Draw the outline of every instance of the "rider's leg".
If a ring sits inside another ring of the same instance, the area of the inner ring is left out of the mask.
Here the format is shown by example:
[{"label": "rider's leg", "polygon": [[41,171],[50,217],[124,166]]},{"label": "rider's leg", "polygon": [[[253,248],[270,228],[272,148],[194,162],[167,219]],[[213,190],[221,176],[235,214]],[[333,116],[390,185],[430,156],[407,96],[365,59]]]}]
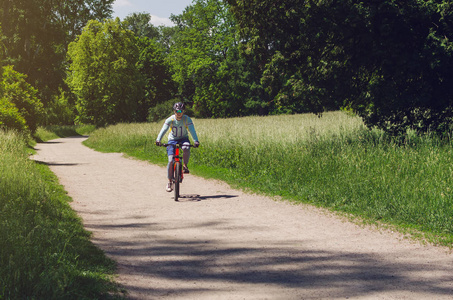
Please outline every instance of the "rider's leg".
[{"label": "rider's leg", "polygon": [[175,149],[172,145],[176,144],[176,141],[172,140],[169,140],[168,142],[169,146],[168,144],[166,151],[167,150],[168,161],[167,168],[167,178],[168,178],[170,183],[171,183],[173,176],[173,158],[175,154]]},{"label": "rider's leg", "polygon": [[183,163],[186,168],[187,168],[188,163],[190,158],[190,148],[188,148],[183,150]]},{"label": "rider's leg", "polygon": [[173,167],[173,155],[170,155],[168,156],[169,160],[167,167],[167,176],[169,181],[168,182],[166,186],[166,190],[167,192],[171,192],[173,189],[172,185]]},{"label": "rider's leg", "polygon": [[173,158],[175,154],[175,148],[171,145],[176,143],[173,141],[169,140],[168,142],[169,146],[167,146],[168,163],[167,166],[167,174],[168,182],[166,187],[166,191],[169,192],[170,192],[174,189],[172,189],[173,169]]},{"label": "rider's leg", "polygon": [[[189,173],[188,167],[188,163],[190,158],[190,147],[184,147],[184,146],[182,147],[183,153],[183,159],[184,173]],[[180,142],[184,144],[190,144],[190,142],[188,138],[186,138],[180,141]]]},{"label": "rider's leg", "polygon": [[167,177],[169,180],[169,182],[171,182],[173,178],[173,155],[168,155],[167,173]]}]

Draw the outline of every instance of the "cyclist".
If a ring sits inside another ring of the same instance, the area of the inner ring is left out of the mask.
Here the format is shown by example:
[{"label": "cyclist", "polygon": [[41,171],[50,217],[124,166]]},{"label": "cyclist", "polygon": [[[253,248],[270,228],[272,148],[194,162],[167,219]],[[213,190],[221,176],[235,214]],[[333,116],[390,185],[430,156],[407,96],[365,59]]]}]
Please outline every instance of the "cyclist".
[{"label": "cyclist", "polygon": [[[173,110],[175,114],[167,118],[156,140],[156,145],[161,146],[161,141],[166,132],[171,128],[168,138],[168,142],[169,146],[167,146],[168,163],[167,168],[168,178],[169,182],[167,184],[166,191],[170,193],[173,189],[172,185],[173,169],[173,157],[175,153],[175,149],[173,145],[186,143],[190,143],[188,134],[190,133],[194,141],[194,146],[198,148],[199,143],[193,122],[190,117],[184,114],[184,110],[185,106],[182,102],[174,103]],[[183,167],[184,173],[189,173],[188,164],[190,156],[190,147],[183,147]]]}]

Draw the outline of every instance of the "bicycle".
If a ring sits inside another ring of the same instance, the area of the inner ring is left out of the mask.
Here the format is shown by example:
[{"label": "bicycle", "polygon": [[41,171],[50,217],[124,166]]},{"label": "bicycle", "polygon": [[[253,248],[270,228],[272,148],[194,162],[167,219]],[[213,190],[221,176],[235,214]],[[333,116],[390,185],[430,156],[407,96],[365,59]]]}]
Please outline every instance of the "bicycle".
[{"label": "bicycle", "polygon": [[172,183],[174,186],[174,200],[177,201],[180,197],[180,185],[184,178],[184,176],[182,158],[180,155],[180,149],[184,147],[195,147],[195,145],[192,145],[188,143],[181,144],[177,143],[178,144],[161,144],[162,148],[163,147],[173,146],[175,149],[175,153],[172,160],[173,166],[173,174]]}]

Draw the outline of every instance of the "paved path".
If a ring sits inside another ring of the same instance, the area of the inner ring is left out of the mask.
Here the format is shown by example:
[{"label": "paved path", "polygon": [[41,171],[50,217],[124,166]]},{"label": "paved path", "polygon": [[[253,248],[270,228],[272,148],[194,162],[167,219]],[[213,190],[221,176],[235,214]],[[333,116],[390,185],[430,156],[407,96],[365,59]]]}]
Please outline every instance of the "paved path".
[{"label": "paved path", "polygon": [[120,154],[108,154],[96,152],[82,145],[84,138],[74,137],[38,144],[35,159],[47,163],[73,199],[72,206],[84,220],[85,227],[94,233],[93,241],[118,263],[118,281],[125,287],[131,299],[352,299],[453,299],[453,255],[444,249],[421,245],[404,239],[396,233],[380,232],[372,228],[363,228],[323,211],[304,205],[293,205],[231,189],[225,184],[188,175],[182,186],[182,194],[200,196],[180,202],[173,201],[170,194],[164,191],[166,181],[164,168],[124,157]]}]

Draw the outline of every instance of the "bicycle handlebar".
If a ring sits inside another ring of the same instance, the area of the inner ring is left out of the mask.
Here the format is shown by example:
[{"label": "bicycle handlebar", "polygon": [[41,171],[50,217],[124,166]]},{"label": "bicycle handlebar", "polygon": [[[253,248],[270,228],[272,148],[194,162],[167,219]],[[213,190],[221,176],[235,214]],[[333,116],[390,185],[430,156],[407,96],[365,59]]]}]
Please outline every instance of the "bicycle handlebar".
[{"label": "bicycle handlebar", "polygon": [[180,147],[180,148],[184,146],[185,147],[192,147],[197,148],[197,146],[190,144],[185,144],[187,145],[176,143],[178,144],[167,144],[161,143],[160,146],[163,147],[172,146],[176,147]]}]

